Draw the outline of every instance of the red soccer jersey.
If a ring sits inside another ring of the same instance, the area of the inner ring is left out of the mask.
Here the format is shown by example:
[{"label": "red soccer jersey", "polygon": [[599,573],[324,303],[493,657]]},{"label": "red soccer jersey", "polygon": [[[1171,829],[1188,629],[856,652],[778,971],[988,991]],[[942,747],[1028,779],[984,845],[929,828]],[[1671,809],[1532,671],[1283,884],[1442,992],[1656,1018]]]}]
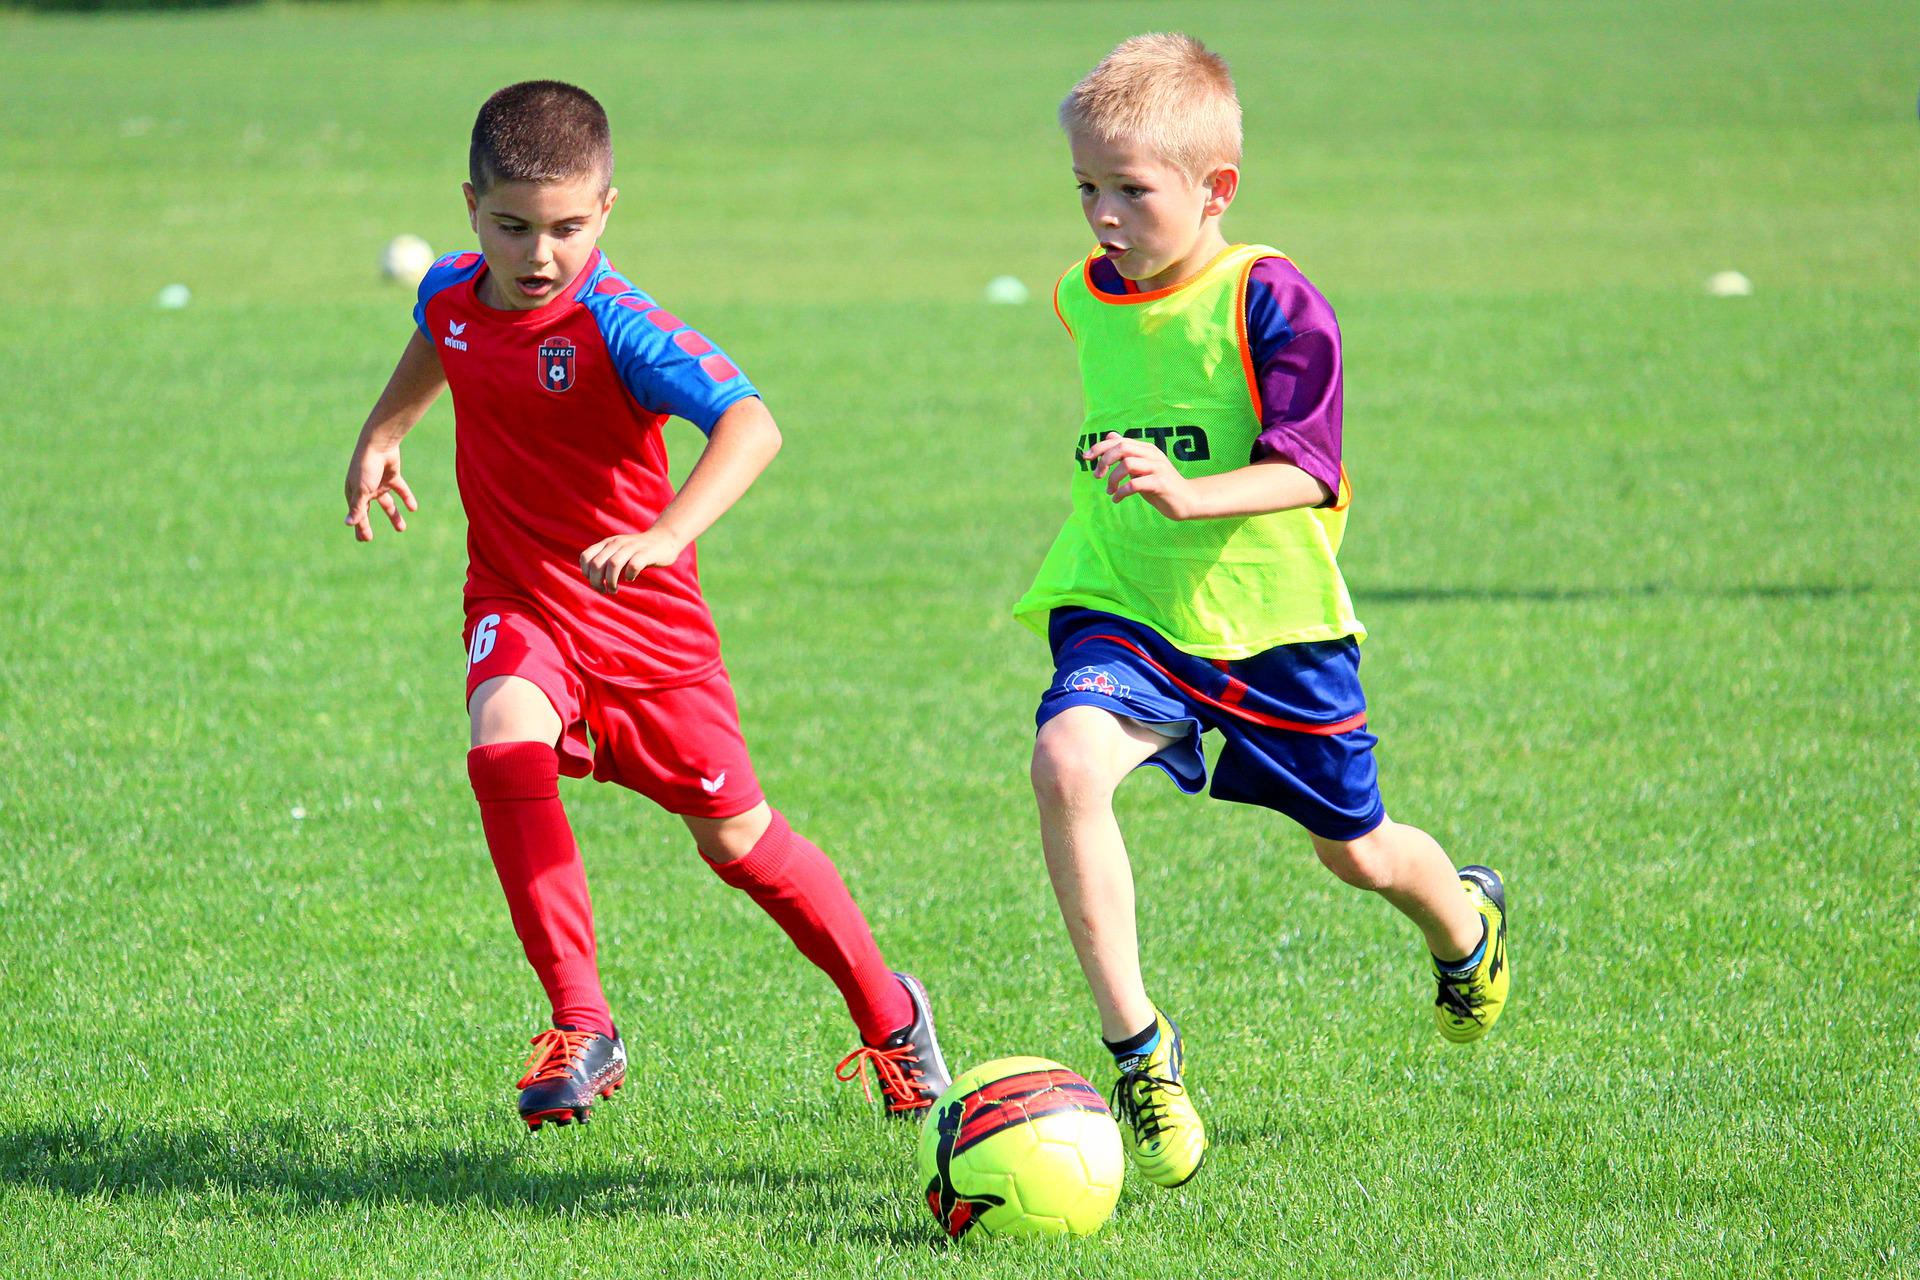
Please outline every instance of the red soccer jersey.
[{"label": "red soccer jersey", "polygon": [[705,679],[719,669],[718,636],[700,590],[692,545],[672,565],[650,568],[609,598],[588,586],[577,561],[584,549],[611,535],[646,531],[674,494],[660,427],[668,416],[681,416],[708,433],[727,407],[758,392],[714,344],[616,274],[598,250],[579,276],[555,301],[532,311],[499,310],[480,303],[474,290],[487,269],[479,253],[454,254],[437,261],[420,286],[415,322],[439,354],[454,398],[457,482],[469,524],[467,600],[510,599],[526,603],[547,619],[564,653],[587,676],[632,688],[665,688]]}]

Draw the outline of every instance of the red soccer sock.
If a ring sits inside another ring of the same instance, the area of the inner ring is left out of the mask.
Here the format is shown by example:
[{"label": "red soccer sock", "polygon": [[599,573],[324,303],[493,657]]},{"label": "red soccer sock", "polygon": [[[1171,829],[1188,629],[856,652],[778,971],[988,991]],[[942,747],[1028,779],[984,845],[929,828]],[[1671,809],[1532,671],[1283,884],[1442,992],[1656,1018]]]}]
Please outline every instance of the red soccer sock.
[{"label": "red soccer sock", "polygon": [[784,816],[775,810],[769,827],[746,856],[728,863],[708,863],[724,882],[745,892],[775,920],[804,955],[827,974],[840,991],[865,1043],[876,1046],[913,1021],[911,998],[886,965],[867,924],[832,862],[810,841],[792,830]]},{"label": "red soccer sock", "polygon": [[553,748],[541,742],[513,742],[477,747],[468,753],[469,776],[479,805],[488,846],[526,956],[549,996],[554,1024],[612,1036],[614,1028],[598,975],[591,906],[582,860],[558,794],[558,758]]}]

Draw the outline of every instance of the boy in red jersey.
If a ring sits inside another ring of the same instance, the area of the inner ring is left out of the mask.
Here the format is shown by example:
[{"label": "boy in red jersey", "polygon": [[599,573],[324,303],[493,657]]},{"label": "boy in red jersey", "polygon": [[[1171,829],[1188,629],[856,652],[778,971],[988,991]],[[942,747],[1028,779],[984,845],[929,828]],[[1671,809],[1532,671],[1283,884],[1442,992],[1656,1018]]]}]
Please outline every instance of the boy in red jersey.
[{"label": "boy in red jersey", "polygon": [[[551,1002],[553,1029],[539,1034],[520,1085],[519,1112],[530,1128],[581,1119],[625,1080],[626,1053],[600,985],[585,871],[557,792],[559,774],[622,783],[682,818],[714,873],[755,900],[841,991],[862,1040],[840,1065],[841,1079],[873,1065],[889,1112],[919,1114],[949,1083],[924,989],[912,976],[891,972],[833,864],[766,803],[749,760],[711,617],[699,589],[693,541],[738,500],[779,449],[781,435],[755,389],[720,349],[614,271],[596,246],[615,198],[608,119],[590,94],[556,81],[509,85],[483,104],[473,130],[465,198],[481,250],[441,258],[420,283],[414,333],[359,437],[346,477],[347,522],[361,542],[373,538],[372,504],[400,531],[417,504],[400,470],[399,442],[448,385],[455,400],[457,481],[468,519],[470,565],[465,588],[470,779],[517,934]],[[660,428],[669,415],[691,420],[709,439],[683,488],[673,491]]]}]

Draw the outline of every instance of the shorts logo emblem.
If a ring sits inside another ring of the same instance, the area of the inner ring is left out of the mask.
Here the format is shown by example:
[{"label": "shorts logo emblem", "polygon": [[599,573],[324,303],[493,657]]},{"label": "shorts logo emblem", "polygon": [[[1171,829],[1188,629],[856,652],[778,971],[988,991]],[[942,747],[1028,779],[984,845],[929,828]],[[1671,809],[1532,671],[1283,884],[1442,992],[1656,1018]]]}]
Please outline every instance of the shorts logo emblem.
[{"label": "shorts logo emblem", "polygon": [[552,336],[542,340],[538,349],[537,365],[540,384],[547,389],[556,393],[566,391],[574,384],[576,348],[570,339],[563,336]]},{"label": "shorts logo emblem", "polygon": [[1119,681],[1108,671],[1099,667],[1090,666],[1077,669],[1065,678],[1062,687],[1071,692],[1092,692],[1111,698],[1126,698],[1131,692],[1130,687]]}]

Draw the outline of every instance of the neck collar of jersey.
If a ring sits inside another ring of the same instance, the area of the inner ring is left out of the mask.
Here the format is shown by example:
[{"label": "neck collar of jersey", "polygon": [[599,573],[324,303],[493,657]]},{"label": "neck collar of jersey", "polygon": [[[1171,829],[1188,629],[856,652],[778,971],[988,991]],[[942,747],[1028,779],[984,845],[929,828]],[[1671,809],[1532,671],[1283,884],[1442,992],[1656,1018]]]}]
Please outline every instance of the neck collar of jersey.
[{"label": "neck collar of jersey", "polygon": [[545,303],[534,309],[517,309],[497,308],[485,303],[479,294],[481,282],[490,272],[484,261],[469,283],[475,304],[486,312],[490,321],[507,325],[540,325],[550,322],[552,318],[581,300],[604,261],[602,250],[596,248],[578,274]]},{"label": "neck collar of jersey", "polygon": [[1228,244],[1196,273],[1177,283],[1154,290],[1117,294],[1101,289],[1092,276],[1093,264],[1104,256],[1102,251],[1096,248],[1083,263],[1083,274],[1088,293],[1099,301],[1115,305],[1130,305],[1161,299],[1204,280],[1226,258],[1244,246],[1240,244]]}]

